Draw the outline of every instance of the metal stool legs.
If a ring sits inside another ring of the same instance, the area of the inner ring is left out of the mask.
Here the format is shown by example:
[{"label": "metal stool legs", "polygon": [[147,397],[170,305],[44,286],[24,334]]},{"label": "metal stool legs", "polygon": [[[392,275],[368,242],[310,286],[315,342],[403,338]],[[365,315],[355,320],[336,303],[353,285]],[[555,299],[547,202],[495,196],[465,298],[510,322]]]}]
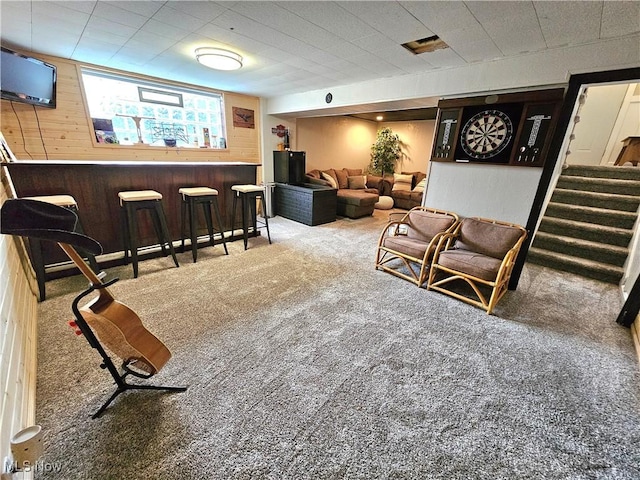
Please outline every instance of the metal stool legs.
[{"label": "metal stool legs", "polygon": [[[248,241],[249,221],[253,230],[254,235],[258,230],[257,211],[256,202],[258,198],[264,202],[264,194],[263,190],[256,186],[251,186],[256,189],[250,191],[234,190],[234,198],[232,212],[232,226],[235,226],[236,216],[236,209],[238,197],[240,197],[241,203],[244,249],[246,250],[248,246]],[[272,244],[266,212],[263,212],[263,222],[267,232],[269,244]],[[265,208],[263,204],[263,210]]]},{"label": "metal stool legs", "polygon": [[124,263],[128,264],[128,252],[131,251],[131,259],[135,279],[138,275],[138,241],[137,236],[138,230],[136,217],[138,210],[149,210],[151,215],[152,220],[163,254],[167,255],[166,248],[166,244],[168,244],[169,251],[176,266],[179,267],[166,222],[164,210],[161,201],[157,200],[144,200],[140,201],[126,201],[122,207],[123,221],[124,257]]},{"label": "metal stool legs", "polygon": [[212,207],[216,217],[216,221],[218,225],[225,254],[228,255],[228,251],[224,234],[224,230],[222,224],[221,216],[217,199],[217,195],[205,195],[203,196],[183,196],[181,204],[181,251],[185,252],[185,224],[188,217],[189,224],[189,237],[191,241],[192,256],[194,264],[197,260],[197,231],[196,227],[197,211],[197,205],[201,204],[209,236],[211,246],[215,246],[214,228],[211,209]]}]

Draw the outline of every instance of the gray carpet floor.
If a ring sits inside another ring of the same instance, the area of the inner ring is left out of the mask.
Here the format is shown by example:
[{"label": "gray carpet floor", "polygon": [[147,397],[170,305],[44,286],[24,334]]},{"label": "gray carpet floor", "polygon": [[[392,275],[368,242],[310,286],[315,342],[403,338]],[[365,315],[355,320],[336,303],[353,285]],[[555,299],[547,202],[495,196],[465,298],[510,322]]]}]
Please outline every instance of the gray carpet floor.
[{"label": "gray carpet floor", "polygon": [[241,241],[231,243],[226,257],[221,246],[201,248],[195,265],[189,253],[179,254],[180,269],[168,257],[141,262],[139,279],[132,279],[131,266],[108,269],[109,278],[121,278],[109,291],[139,314],[146,326],[170,348],[174,357],[149,383],[190,386],[185,393],[129,392],[120,396],[99,420],[89,418],[115,389],[109,374],[99,368],[99,355],[67,326],[72,298],[87,285],[81,276],[47,282],[48,299],[39,305],[37,419],[45,431],[45,452],[40,462],[57,473],[38,471],[35,478],[92,479],[640,479],[640,372],[629,330],[614,323],[621,306],[616,287],[527,263],[517,290],[508,293],[490,317],[482,310],[436,292],[431,292],[373,268],[375,245],[389,212],[376,211],[375,216],[310,227],[278,217],[271,219],[272,246],[262,237],[250,240],[250,248],[244,252]]}]

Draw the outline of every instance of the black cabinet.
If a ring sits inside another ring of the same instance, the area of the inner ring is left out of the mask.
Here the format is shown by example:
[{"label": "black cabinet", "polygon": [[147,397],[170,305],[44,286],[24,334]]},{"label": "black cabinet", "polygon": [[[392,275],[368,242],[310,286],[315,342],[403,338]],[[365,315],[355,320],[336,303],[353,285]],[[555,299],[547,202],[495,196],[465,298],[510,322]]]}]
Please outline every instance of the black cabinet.
[{"label": "black cabinet", "polygon": [[294,185],[277,183],[275,189],[276,213],[278,215],[311,226],[332,222],[336,220],[337,204],[337,190],[329,187],[314,184]]},{"label": "black cabinet", "polygon": [[302,151],[273,151],[274,179],[276,183],[299,185],[305,183],[306,152]]}]

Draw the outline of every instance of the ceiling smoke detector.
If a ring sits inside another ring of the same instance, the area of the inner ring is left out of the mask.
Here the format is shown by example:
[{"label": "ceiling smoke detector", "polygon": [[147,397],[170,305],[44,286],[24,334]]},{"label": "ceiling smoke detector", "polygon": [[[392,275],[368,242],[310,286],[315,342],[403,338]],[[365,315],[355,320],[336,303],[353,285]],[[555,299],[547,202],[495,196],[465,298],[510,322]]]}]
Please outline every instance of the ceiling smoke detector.
[{"label": "ceiling smoke detector", "polygon": [[428,52],[432,52],[436,50],[449,48],[449,46],[442,40],[436,35],[432,36],[402,44],[403,47],[410,51],[414,54],[420,54]]}]

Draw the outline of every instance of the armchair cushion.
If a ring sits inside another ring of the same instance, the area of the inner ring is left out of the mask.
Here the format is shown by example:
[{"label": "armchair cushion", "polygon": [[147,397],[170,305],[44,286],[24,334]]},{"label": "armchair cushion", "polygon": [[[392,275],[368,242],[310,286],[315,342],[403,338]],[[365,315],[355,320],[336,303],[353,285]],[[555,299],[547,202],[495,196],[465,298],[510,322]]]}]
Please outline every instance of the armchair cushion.
[{"label": "armchair cushion", "polygon": [[385,238],[382,243],[383,247],[390,249],[415,258],[422,259],[425,255],[429,243],[405,236],[390,236]]},{"label": "armchair cushion", "polygon": [[469,275],[489,281],[495,280],[502,261],[492,257],[474,252],[465,250],[448,250],[440,253],[438,261],[439,265],[458,271],[464,272]]},{"label": "armchair cushion", "polygon": [[493,223],[472,218],[465,218],[461,224],[459,237],[456,242],[454,248],[483,254],[501,261],[509,250],[515,245],[522,233],[520,229],[513,228],[512,226]]},{"label": "armchair cushion", "polygon": [[407,219],[409,225],[407,237],[423,242],[430,242],[433,237],[437,234],[446,231],[456,222],[456,218],[452,216],[446,216],[438,213],[434,213],[424,210],[417,209],[409,212]]}]

